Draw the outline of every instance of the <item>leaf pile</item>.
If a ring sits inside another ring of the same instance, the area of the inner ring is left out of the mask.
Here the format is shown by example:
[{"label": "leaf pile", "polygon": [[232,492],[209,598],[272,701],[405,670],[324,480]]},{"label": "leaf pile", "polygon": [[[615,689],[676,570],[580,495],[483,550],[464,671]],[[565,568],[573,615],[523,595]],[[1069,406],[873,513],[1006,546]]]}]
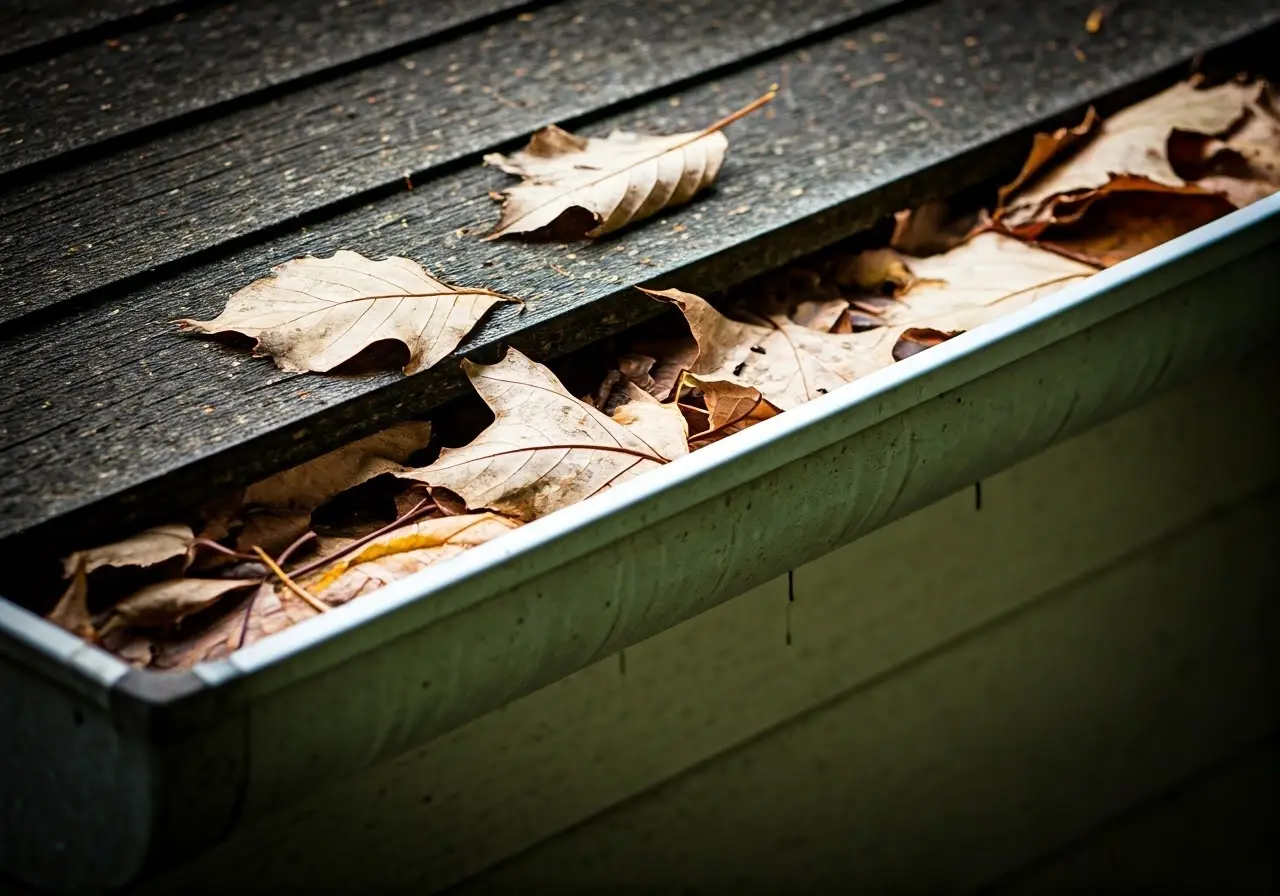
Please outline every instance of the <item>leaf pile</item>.
[{"label": "leaf pile", "polygon": [[[1037,137],[1023,169],[997,196],[994,210],[956,218],[939,202],[898,214],[889,246],[860,251],[837,248],[745,284],[717,306],[680,289],[644,290],[652,299],[677,307],[684,319],[616,345],[608,369],[590,368],[596,387],[579,397],[548,368],[511,349],[499,363],[462,365],[494,419],[464,445],[437,447],[429,422],[402,423],[212,502],[196,515],[66,557],[66,591],[47,618],[142,667],[171,670],[210,660],[421,571],[548,514],[605,491],[1051,294],[1095,272],[1280,188],[1280,125],[1269,84],[1238,81],[1214,87],[1185,83],[1104,120],[1091,111],[1080,125]],[[246,334],[287,369],[330,370],[378,340],[398,340],[410,348],[410,373],[447,355],[490,306],[507,298],[491,291],[447,286],[404,258],[374,262],[347,251],[327,259],[298,259],[236,294],[218,320],[188,326]],[[536,231],[571,218],[589,235],[603,234],[691,196],[713,179],[724,155],[723,121],[702,132],[656,139],[623,134],[595,141],[548,128],[517,156],[491,161],[528,179],[511,191],[497,235]]]}]

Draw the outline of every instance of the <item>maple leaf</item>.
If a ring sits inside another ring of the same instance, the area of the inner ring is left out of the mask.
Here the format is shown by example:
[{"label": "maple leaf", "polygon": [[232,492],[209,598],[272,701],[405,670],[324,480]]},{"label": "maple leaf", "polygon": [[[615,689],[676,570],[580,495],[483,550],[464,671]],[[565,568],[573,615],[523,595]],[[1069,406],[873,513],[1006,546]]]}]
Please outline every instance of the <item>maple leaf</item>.
[{"label": "maple leaf", "polygon": [[519,526],[519,522],[491,513],[481,513],[420,520],[370,541],[353,554],[340,560],[302,584],[326,603],[335,606],[377,589],[486,542]]},{"label": "maple leaf", "polygon": [[63,560],[64,578],[71,579],[78,567],[86,574],[105,567],[149,567],[186,554],[194,538],[191,528],[181,524],[169,524],[152,528],[120,541],[85,550],[74,552]]},{"label": "maple leaf", "polygon": [[536,132],[525,148],[511,156],[493,153],[485,156],[485,162],[526,180],[506,191],[500,222],[487,239],[516,234],[539,234],[558,238],[599,237],[671,207],[683,204],[714,181],[724,160],[729,145],[721,129],[774,98],[776,87],[762,97],[701,131],[654,137],[616,130],[605,138],[580,137],[553,125]]},{"label": "maple leaf", "polygon": [[418,263],[395,256],[377,262],[349,250],[338,250],[332,257],[298,257],[275,268],[271,277],[259,279],[231,296],[222,314],[211,321],[179,320],[179,326],[205,333],[234,332],[256,339],[255,354],[270,355],[283,370],[328,372],[377,342],[390,339],[405,344],[411,356],[403,371],[408,375],[428,369],[450,354],[487,311],[497,303],[517,300],[486,289],[451,286],[434,278]]},{"label": "maple leaf", "polygon": [[720,380],[758,388],[765,399],[782,409],[789,409],[894,362],[893,348],[908,328],[930,327],[941,332],[963,331],[1022,307],[1094,271],[1092,267],[996,233],[983,233],[947,253],[921,259],[905,258],[915,282],[899,301],[885,300],[875,305],[880,327],[862,332],[846,334],[824,333],[799,325],[779,314],[755,324],[727,318],[700,297],[677,290],[644,291],[656,299],[677,305],[684,314],[700,350],[691,372],[705,382]]},{"label": "maple leaf", "polygon": [[1016,181],[1001,191],[1001,203],[995,214],[996,221],[1013,235],[1035,240],[1051,225],[1079,220],[1093,203],[1109,193],[1143,191],[1203,195],[1214,191],[1185,178],[1176,171],[1169,144],[1179,133],[1215,137],[1227,134],[1245,118],[1250,107],[1258,102],[1265,85],[1233,83],[1203,89],[1195,82],[1184,82],[1108,117],[1098,128],[1090,128],[1088,118],[1080,128],[1047,138],[1049,142],[1076,147],[1074,152],[1053,151],[1039,160],[1036,149]]},{"label": "maple leaf", "polygon": [[497,419],[465,448],[445,448],[431,466],[397,475],[458,494],[472,510],[491,509],[521,520],[531,520],[584,499],[687,452],[687,430],[682,416],[674,406],[634,401],[618,409],[612,418],[570,394],[549,370],[510,348],[503,361],[489,366],[463,361],[465,373]]}]

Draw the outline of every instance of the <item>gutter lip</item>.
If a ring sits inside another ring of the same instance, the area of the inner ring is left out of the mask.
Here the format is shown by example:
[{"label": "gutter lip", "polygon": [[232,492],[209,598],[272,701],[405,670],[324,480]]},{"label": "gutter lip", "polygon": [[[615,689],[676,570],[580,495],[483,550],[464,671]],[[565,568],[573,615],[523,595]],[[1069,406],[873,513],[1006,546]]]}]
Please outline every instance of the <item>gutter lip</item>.
[{"label": "gutter lip", "polygon": [[[139,670],[17,606],[0,599],[0,636],[11,637],[60,667],[70,666],[82,676],[79,690],[116,691],[118,697],[155,707],[231,685],[261,694],[350,659],[402,633],[420,628],[497,596],[518,583],[555,568],[635,530],[649,526],[736,486],[734,473],[749,459],[757,469],[740,480],[748,481],[898,414],[1162,294],[1168,287],[1148,280],[1176,262],[1199,269],[1180,272],[1179,283],[1231,262],[1280,236],[1280,196],[1279,192],[1115,266],[1100,271],[1037,302],[892,365],[580,503],[543,517],[447,561],[235,652],[222,660],[200,663],[184,674],[181,688],[141,686],[140,678],[172,679],[175,673]],[[1203,255],[1214,247],[1227,256],[1206,262]],[[694,486],[713,488],[710,495],[696,497]],[[965,376],[948,384],[946,374]]]}]

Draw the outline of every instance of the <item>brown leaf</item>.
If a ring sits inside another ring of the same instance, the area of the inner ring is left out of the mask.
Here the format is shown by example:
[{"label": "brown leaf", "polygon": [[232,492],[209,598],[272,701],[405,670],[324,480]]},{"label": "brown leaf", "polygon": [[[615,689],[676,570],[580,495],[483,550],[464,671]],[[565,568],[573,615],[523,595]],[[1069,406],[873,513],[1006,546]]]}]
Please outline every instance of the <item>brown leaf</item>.
[{"label": "brown leaf", "polygon": [[1175,155],[1175,165],[1179,174],[1203,188],[1222,194],[1236,207],[1243,207],[1280,190],[1280,116],[1270,85],[1263,83],[1258,98],[1248,105],[1243,120],[1221,139],[1182,135],[1183,151],[1177,152],[1171,140],[1171,153]]},{"label": "brown leaf", "polygon": [[237,580],[188,578],[169,580],[149,585],[135,592],[116,605],[107,626],[112,629],[122,626],[146,627],[171,624],[210,606],[225,595],[234,591],[260,585],[259,579]]},{"label": "brown leaf", "polygon": [[674,406],[633,402],[618,410],[632,409],[624,419],[611,418],[571,395],[550,371],[511,348],[501,363],[481,366],[464,360],[463,367],[475,388],[497,417],[469,446],[443,449],[435,464],[398,475],[451,491],[462,497],[470,510],[490,509],[527,521],[577,502],[687,452],[685,423]]},{"label": "brown leaf", "polygon": [[548,238],[572,239],[584,236],[594,238],[688,201],[714,181],[729,146],[721,132],[690,132],[661,137],[615,131],[606,138],[581,138],[552,125],[536,133],[526,148],[512,156],[487,154],[485,162],[526,180],[507,191],[500,221],[488,238],[544,231]]},{"label": "brown leaf", "polygon": [[835,281],[841,285],[854,288],[863,292],[897,296],[909,289],[915,280],[902,255],[891,249],[873,249],[840,259],[835,272]]},{"label": "brown leaf", "polygon": [[186,554],[194,538],[191,528],[181,524],[169,524],[152,528],[117,542],[73,553],[63,560],[64,578],[71,578],[76,569],[81,566],[86,574],[104,567],[149,567]]},{"label": "brown leaf", "polygon": [[1090,105],[1082,122],[1074,127],[1062,127],[1051,133],[1038,133],[1034,136],[1031,150],[1020,171],[1013,181],[998,190],[998,206],[1003,207],[1010,196],[1040,173],[1049,163],[1061,158],[1089,138],[1093,136],[1101,121],[1094,108]]},{"label": "brown leaf", "polygon": [[800,302],[790,316],[796,324],[822,332],[831,332],[844,316],[849,307],[848,299],[830,299],[819,301],[814,300]]},{"label": "brown leaf", "polygon": [[1157,192],[1130,193],[1105,196],[1093,205],[1088,215],[1071,224],[1050,228],[1042,236],[1038,243],[1085,262],[1102,266],[1113,265],[1197,228],[1231,212],[1234,205],[1221,195],[1175,195]]},{"label": "brown leaf", "polygon": [[86,564],[81,556],[66,576],[71,579],[68,587],[56,605],[46,618],[51,622],[76,635],[89,640],[94,640],[95,631],[87,604],[87,587]]},{"label": "brown leaf", "polygon": [[425,371],[449,355],[492,305],[515,299],[486,289],[450,286],[434,278],[417,263],[397,256],[376,262],[352,251],[340,250],[328,258],[309,256],[294,259],[274,269],[274,276],[257,280],[231,296],[222,314],[212,321],[180,320],[179,325],[204,333],[236,332],[257,340],[254,352],[271,356],[283,370],[328,372],[377,342],[389,339],[403,343],[411,351],[405,374]]},{"label": "brown leaf", "polygon": [[927,348],[932,347],[957,336],[964,331],[950,331],[946,332],[931,328],[909,328],[901,334],[893,348],[892,353],[894,361],[900,361],[919,353]]},{"label": "brown leaf", "polygon": [[759,390],[753,387],[725,381],[704,381],[691,374],[686,374],[683,384],[699,390],[707,407],[708,417],[706,430],[690,437],[690,447],[699,448],[717,441],[757,423],[777,415],[782,411],[765,399]]},{"label": "brown leaf", "polygon": [[1201,89],[1191,82],[1185,82],[1110,116],[1078,150],[1059,163],[1045,167],[1021,187],[1006,195],[995,217],[1002,226],[1023,238],[1036,238],[1051,224],[1079,219],[1093,201],[1108,193],[1127,191],[1155,191],[1202,194],[1210,191],[1177,175],[1170,157],[1170,139],[1179,131],[1209,136],[1224,135],[1241,121],[1248,106],[1258,98],[1261,86],[1232,83]]},{"label": "brown leaf", "polygon": [[905,255],[920,257],[942,253],[954,248],[964,242],[975,229],[985,223],[985,213],[974,213],[953,217],[947,202],[934,200],[914,209],[903,210],[895,213],[895,226],[890,241],[890,248]]},{"label": "brown leaf", "polygon": [[224,614],[197,631],[177,631],[156,636],[151,632],[130,632],[138,657],[146,655],[136,646],[140,640],[149,644],[150,665],[157,669],[168,670],[189,668],[200,662],[221,659],[242,646],[247,646],[318,614],[301,599],[285,589],[278,590],[270,584],[264,583],[248,599],[236,603]]},{"label": "brown leaf", "polygon": [[425,447],[431,439],[431,424],[427,422],[407,422],[394,425],[371,436],[351,443],[312,460],[276,474],[249,486],[245,491],[243,500],[246,504],[310,510],[318,507],[342,492],[383,474],[404,471],[403,465],[413,453]]},{"label": "brown leaf", "polygon": [[487,239],[519,234],[533,234],[563,239],[601,236],[664,210],[684,203],[713,182],[725,158],[728,142],[720,129],[772,99],[774,91],[703,130],[664,136],[649,136],[616,130],[606,138],[580,137],[553,125],[538,131],[524,149],[510,156],[486,154],[484,162],[525,180],[506,191],[500,222]]},{"label": "brown leaf", "polygon": [[326,603],[335,606],[369,593],[518,527],[518,522],[490,513],[483,513],[422,520],[391,532],[370,542],[351,555],[336,562],[324,571],[300,583]]},{"label": "brown leaf", "polygon": [[243,505],[237,515],[244,524],[236,540],[238,550],[247,551],[256,544],[274,556],[310,528],[311,512],[338,495],[380,475],[401,472],[410,455],[428,445],[432,426],[426,422],[407,422],[394,425],[382,431],[262,480],[248,487],[243,494]]},{"label": "brown leaf", "polygon": [[884,301],[878,313],[883,327],[847,335],[822,333],[802,327],[779,315],[761,325],[730,320],[697,296],[677,290],[645,291],[655,298],[674,304],[683,311],[700,350],[691,372],[705,382],[720,380],[758,388],[765,398],[781,409],[793,407],[894,362],[892,350],[902,333],[910,327],[929,327],[944,331],[966,330],[1024,306],[1092,272],[1094,268],[995,233],[984,233],[946,254],[907,261],[917,282],[900,301]]}]

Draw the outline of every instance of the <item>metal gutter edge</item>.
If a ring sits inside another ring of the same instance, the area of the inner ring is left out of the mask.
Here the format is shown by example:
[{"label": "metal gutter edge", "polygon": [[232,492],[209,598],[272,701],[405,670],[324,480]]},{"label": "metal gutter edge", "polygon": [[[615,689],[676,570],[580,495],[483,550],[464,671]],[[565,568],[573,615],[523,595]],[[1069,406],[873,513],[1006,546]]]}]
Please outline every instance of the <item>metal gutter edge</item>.
[{"label": "metal gutter edge", "polygon": [[238,680],[247,687],[242,696],[261,695],[372,650],[398,636],[462,612],[542,574],[858,432],[1139,305],[1197,276],[1226,266],[1280,238],[1280,195],[1275,195],[1060,291],[1036,304],[937,346],[594,498],[534,522],[433,569],[394,584],[372,596],[285,631],[218,662],[199,665],[195,671],[208,685],[221,686]]}]

